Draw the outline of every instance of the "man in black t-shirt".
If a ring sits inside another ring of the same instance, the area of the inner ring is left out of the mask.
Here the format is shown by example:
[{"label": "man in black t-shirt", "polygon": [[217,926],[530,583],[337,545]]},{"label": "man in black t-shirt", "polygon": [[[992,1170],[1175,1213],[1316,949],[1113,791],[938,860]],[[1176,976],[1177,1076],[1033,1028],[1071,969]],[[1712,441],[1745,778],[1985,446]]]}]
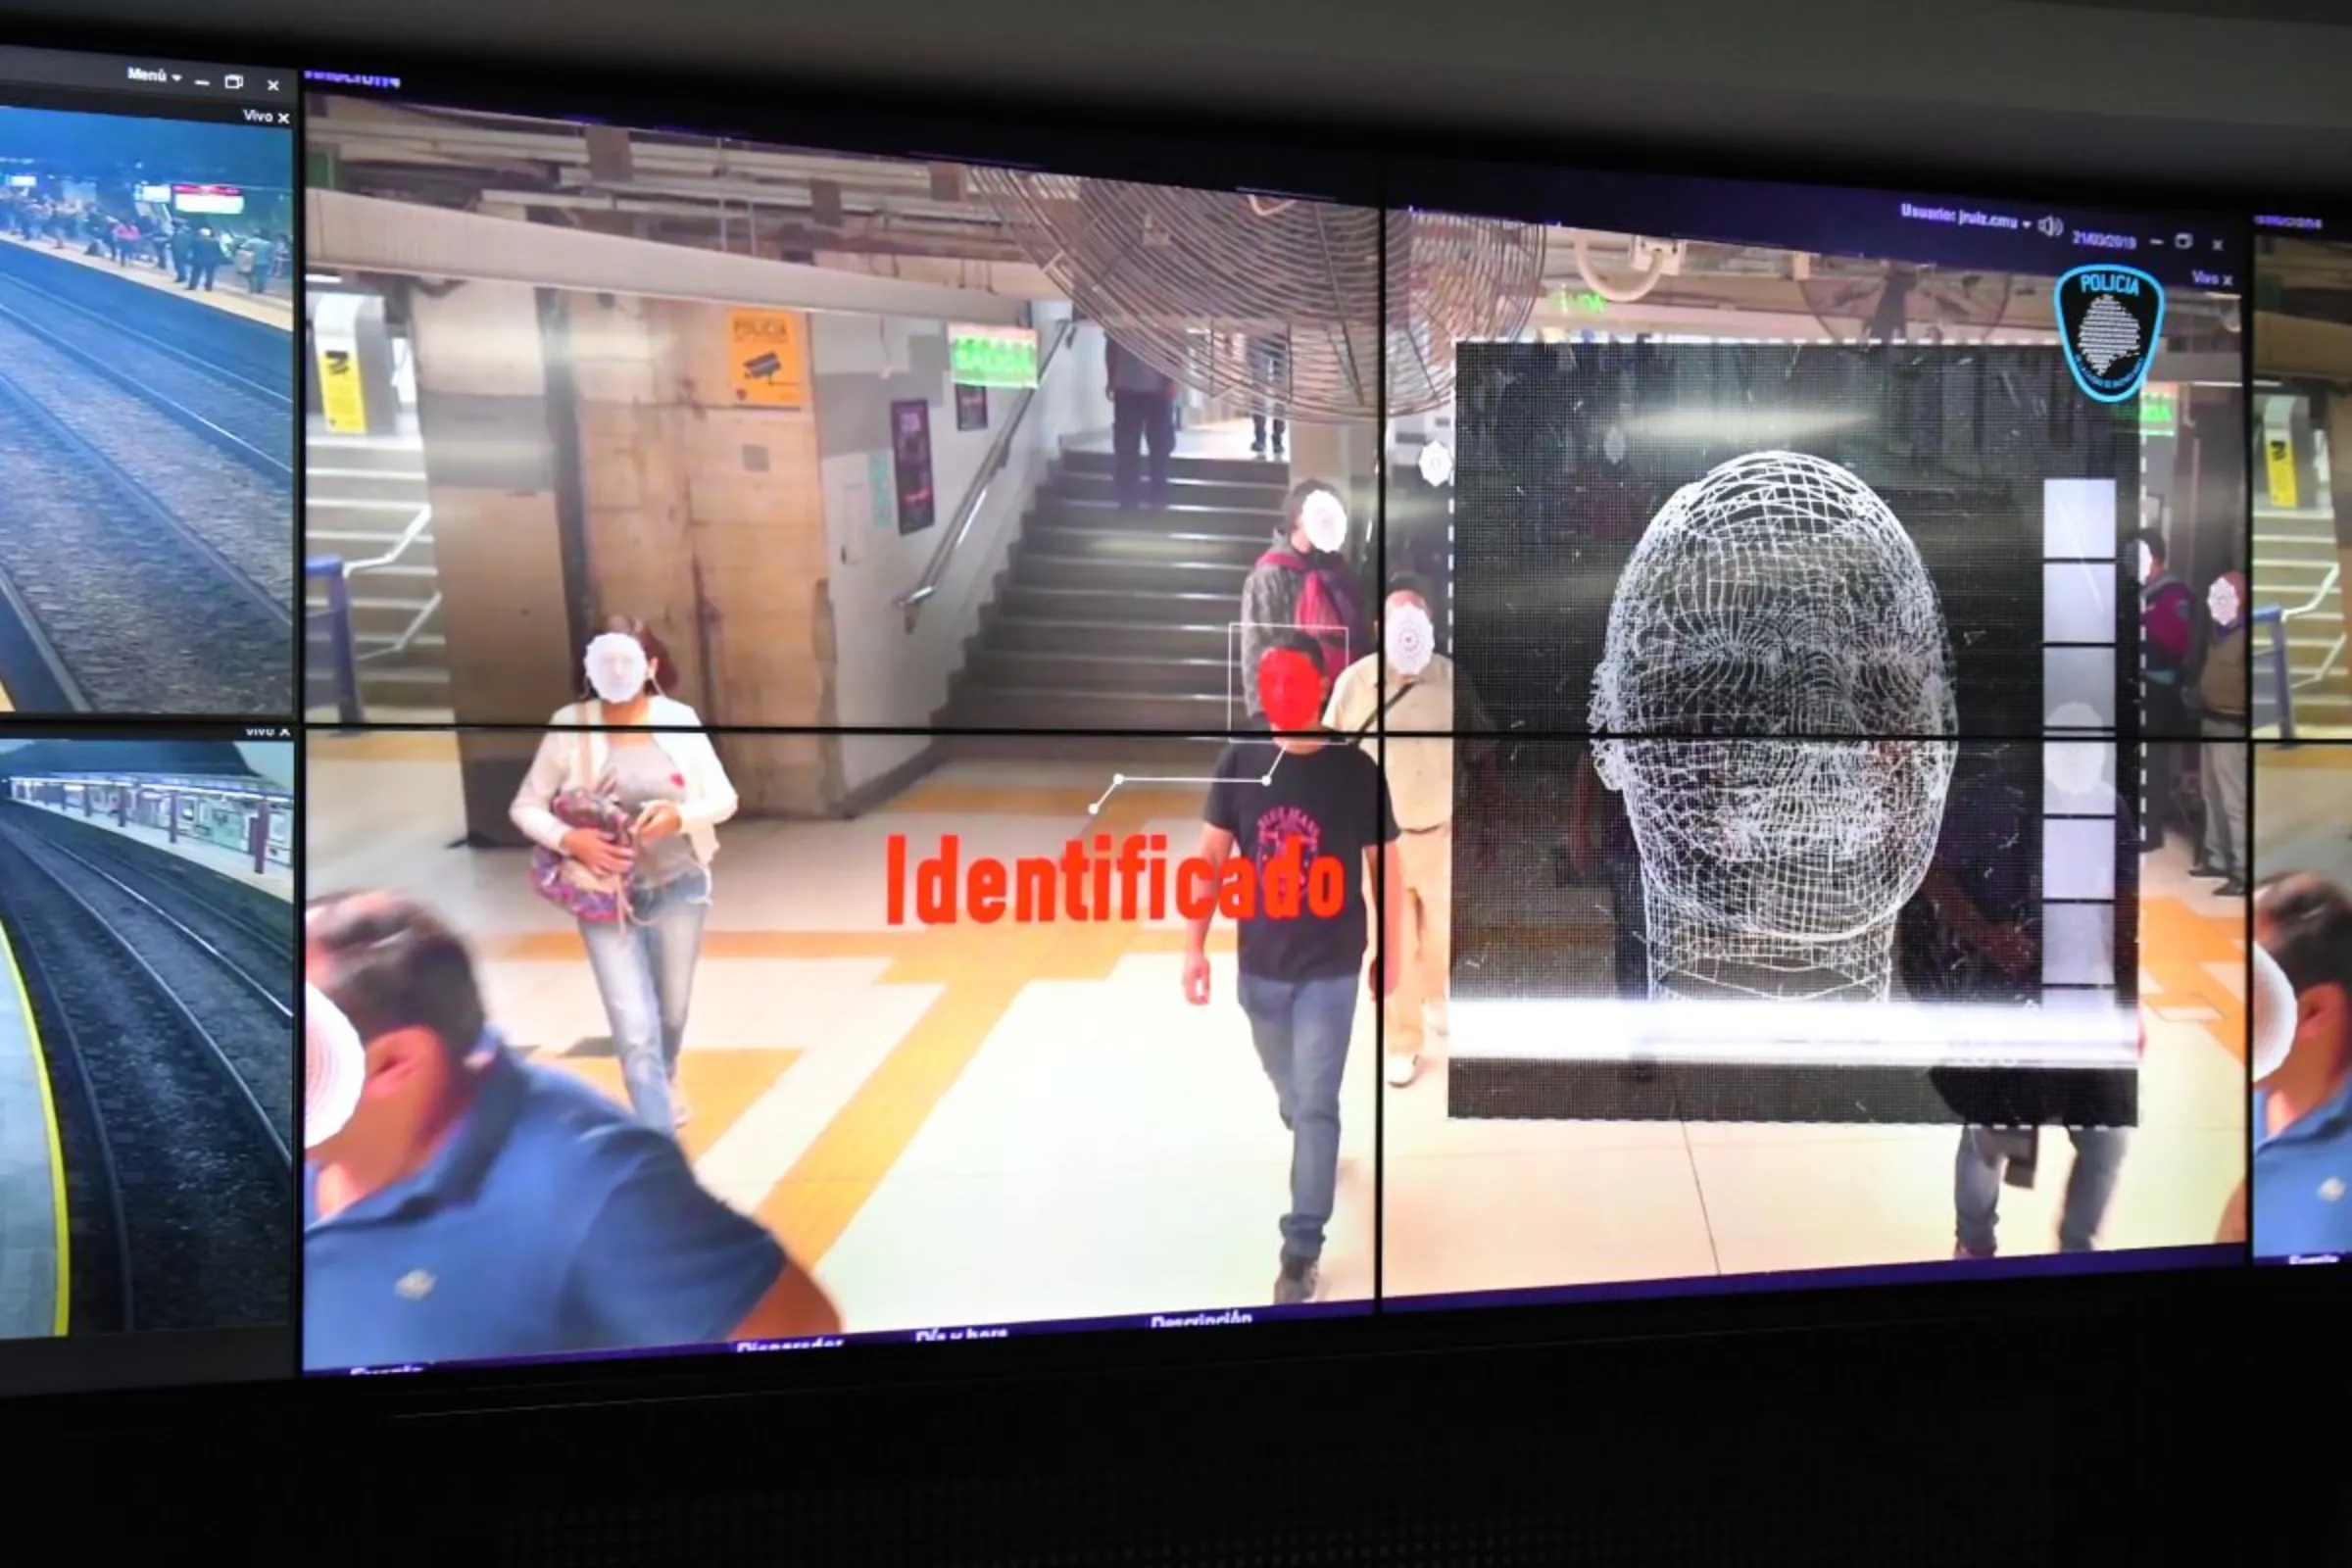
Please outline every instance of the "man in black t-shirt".
[{"label": "man in black t-shirt", "polygon": [[[1381,887],[1383,955],[1401,953],[1396,924],[1403,904],[1397,857],[1384,852],[1398,837],[1385,780],[1369,756],[1316,724],[1325,699],[1319,645],[1299,632],[1284,632],[1263,662],[1283,665],[1283,684],[1298,684],[1298,702],[1268,700],[1273,739],[1230,743],[1219,758],[1205,807],[1199,858],[1219,872],[1220,903],[1237,920],[1241,1004],[1293,1143],[1290,1209],[1279,1222],[1283,1249],[1273,1299],[1277,1305],[1310,1302],[1317,1292],[1324,1232],[1334,1206],[1341,1137],[1341,1093],[1369,931],[1364,867]],[[1210,987],[1206,943],[1214,906],[1191,920],[1183,985],[1192,1005],[1207,1004]],[[1367,977],[1382,996],[1395,988],[1395,965],[1376,959]]]}]

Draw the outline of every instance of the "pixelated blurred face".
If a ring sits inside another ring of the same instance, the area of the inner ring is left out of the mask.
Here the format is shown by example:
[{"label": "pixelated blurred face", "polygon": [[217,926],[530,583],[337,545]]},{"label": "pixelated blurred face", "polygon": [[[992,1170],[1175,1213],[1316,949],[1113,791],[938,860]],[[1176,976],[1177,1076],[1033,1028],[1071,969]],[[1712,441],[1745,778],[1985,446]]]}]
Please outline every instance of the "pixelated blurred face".
[{"label": "pixelated blurred face", "polygon": [[1300,733],[1315,730],[1321,717],[1322,676],[1318,662],[1301,652],[1278,648],[1267,653],[1259,662],[1259,701],[1273,730],[1279,733]]},{"label": "pixelated blurred face", "polygon": [[1935,587],[1902,526],[1879,497],[1850,472],[1816,458],[1770,452],[1731,461],[1676,494],[1650,524],[1618,585],[1592,709],[1603,780],[1626,796],[1647,883],[1683,916],[1792,942],[1844,940],[1890,919],[1917,889],[1934,856],[1956,751],[1957,718],[1948,645]]},{"label": "pixelated blurred face", "polygon": [[2236,623],[2240,608],[2239,599],[2234,587],[2228,579],[2215,582],[2209,592],[2207,603],[2212,619],[2220,626],[2229,627]]},{"label": "pixelated blurred face", "polygon": [[1392,672],[1409,678],[1419,676],[1430,664],[1434,652],[1434,625],[1428,611],[1417,595],[1398,594],[1388,601],[1382,629],[1384,657]]},{"label": "pixelated blurred face", "polygon": [[643,649],[636,639],[621,633],[604,633],[589,642],[584,658],[584,670],[590,687],[602,701],[615,706],[626,704],[644,692],[651,669]]}]

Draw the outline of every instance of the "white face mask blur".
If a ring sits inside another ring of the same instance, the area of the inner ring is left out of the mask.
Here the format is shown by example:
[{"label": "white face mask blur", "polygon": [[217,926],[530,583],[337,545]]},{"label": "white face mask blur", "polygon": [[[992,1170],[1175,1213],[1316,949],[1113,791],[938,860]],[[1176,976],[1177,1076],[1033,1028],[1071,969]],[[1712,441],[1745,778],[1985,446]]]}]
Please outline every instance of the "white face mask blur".
[{"label": "white face mask blur", "polygon": [[590,687],[602,701],[617,706],[635,700],[646,688],[649,672],[647,656],[635,638],[619,633],[605,633],[590,641],[583,663]]},{"label": "white face mask blur", "polygon": [[2238,614],[2239,607],[2238,597],[2227,581],[2215,583],[2209,593],[2208,606],[2213,618],[2220,625],[2227,626],[2234,624]]},{"label": "white face mask blur", "polygon": [[2138,579],[2142,584],[2150,580],[2154,568],[2152,555],[2146,546],[2143,544],[2136,547],[2136,556]]},{"label": "white face mask blur", "polygon": [[1336,553],[1345,546],[1348,536],[1348,519],[1345,504],[1330,492],[1318,491],[1307,498],[1300,510],[1300,524],[1313,548],[1321,552]]},{"label": "white face mask blur", "polygon": [[2251,1003],[2251,1075],[2257,1085],[2275,1077],[2286,1064],[2293,1051],[2298,1008],[2291,983],[2268,953],[2257,944],[2254,949],[2254,988]]},{"label": "white face mask blur", "polygon": [[313,1151],[341,1131],[349,1122],[359,1103],[366,1068],[366,1052],[355,1028],[337,1006],[314,985],[305,984],[304,1146]]},{"label": "white face mask blur", "polygon": [[1428,667],[1434,654],[1434,626],[1427,611],[1417,603],[1395,603],[1388,608],[1384,632],[1384,649],[1389,667],[1407,678],[1416,677]]}]

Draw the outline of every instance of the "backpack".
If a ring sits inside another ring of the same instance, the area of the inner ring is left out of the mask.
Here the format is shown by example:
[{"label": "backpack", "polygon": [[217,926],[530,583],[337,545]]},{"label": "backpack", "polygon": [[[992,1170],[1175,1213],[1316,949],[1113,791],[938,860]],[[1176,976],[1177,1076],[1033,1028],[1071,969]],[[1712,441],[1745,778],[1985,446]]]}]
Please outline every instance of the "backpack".
[{"label": "backpack", "polygon": [[1332,588],[1326,575],[1287,548],[1275,548],[1262,555],[1257,564],[1260,568],[1271,565],[1301,574],[1303,580],[1293,617],[1298,626],[1316,638],[1322,649],[1325,679],[1335,682],[1350,662],[1367,651],[1348,646],[1348,608]]}]

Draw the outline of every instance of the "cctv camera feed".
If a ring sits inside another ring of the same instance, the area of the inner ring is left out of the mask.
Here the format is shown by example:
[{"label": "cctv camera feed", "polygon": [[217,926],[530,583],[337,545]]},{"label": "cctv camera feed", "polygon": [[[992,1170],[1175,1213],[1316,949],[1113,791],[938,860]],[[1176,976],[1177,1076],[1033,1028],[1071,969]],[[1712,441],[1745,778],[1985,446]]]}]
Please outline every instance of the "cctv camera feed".
[{"label": "cctv camera feed", "polygon": [[[2253,1157],[2246,1224],[2258,1262],[2337,1262],[2352,1254],[2352,1214],[2344,1200],[2352,1172],[2352,675],[2347,675],[2343,568],[2352,558],[2352,479],[2335,460],[2352,446],[2352,230],[2330,219],[2278,215],[2256,219],[2253,335],[2253,555],[2245,588],[2251,607],[2253,793],[2260,801],[2253,836],[2254,994],[2252,999]],[[2242,763],[2235,797],[2243,813]]]},{"label": "cctv camera feed", "polygon": [[2212,223],[1658,179],[1542,181],[1383,213],[1296,190],[1171,184],[455,109],[339,87],[309,102],[310,428],[304,1354],[314,1374],[1105,1328],[1211,1328],[1434,1303],[1858,1280],[1902,1264],[1983,1275],[2211,1261],[2245,1162],[2244,857],[2208,847],[2207,727],[2247,720],[2238,610],[2208,589],[2243,577],[2244,438],[2235,231]]},{"label": "cctv camera feed", "polygon": [[1397,176],[1439,209],[1503,215],[1461,260],[1518,307],[1491,336],[1402,335],[1392,349],[1428,387],[1395,421],[1384,509],[1389,624],[1410,614],[1446,700],[1406,692],[1383,724],[1425,981],[1388,1004],[1382,1163],[1384,1301],[1405,1307],[1625,1290],[1745,1289],[1947,1275],[2218,1262],[2245,1169],[2244,402],[2237,291],[2245,244],[2233,225],[1917,196],[1433,166]]},{"label": "cctv camera feed", "polygon": [[285,726],[92,732],[12,726],[0,738],[0,1396],[285,1377],[293,1366],[294,1213],[294,742]]},{"label": "cctv camera feed", "polygon": [[9,526],[0,541],[0,712],[283,718],[294,710],[294,283],[292,257],[295,84],[288,74],[9,48],[0,52],[0,476],[10,500]]},{"label": "cctv camera feed", "polygon": [[[947,1342],[999,1337],[1022,1326],[1197,1328],[1368,1309],[1374,1287],[1376,1037],[1361,976],[1369,920],[1361,886],[1381,834],[1379,778],[1360,752],[1247,750],[1256,773],[1208,788],[1136,742],[1137,773],[1120,785],[1048,737],[901,737],[581,728],[311,733],[308,742],[309,1196],[305,1256],[305,1366],[318,1372],[734,1343],[807,1348],[856,1336]],[[923,776],[845,820],[794,808],[796,781],[914,751]],[[1278,857],[1223,854],[1240,832],[1313,839],[1288,875]]]},{"label": "cctv camera feed", "polygon": [[[312,606],[308,969],[335,1095],[312,1085],[305,1367],[321,1372],[676,1348],[992,1338],[1023,1325],[1203,1328],[1370,1309],[1375,1283],[1377,1018],[1361,976],[1371,933],[1364,887],[1388,825],[1377,768],[1351,747],[1293,756],[1224,738],[1271,726],[1261,662],[1295,675],[1271,706],[1318,718],[1331,675],[1369,662],[1377,421],[1381,213],[1294,191],[1198,188],[317,93],[307,108],[310,325],[321,395],[306,435]],[[481,1181],[506,1184],[505,1223],[547,1249],[430,1239],[398,1152],[487,1099]],[[523,1136],[561,1104],[615,1130],[595,1152]],[[609,1159],[550,1188],[530,1161]]]},{"label": "cctv camera feed", "polygon": [[[1380,388],[1381,212],[1294,192],[1219,189],[564,121],[320,91],[308,102],[308,332],[318,397],[308,412],[305,556],[310,630],[305,711],[349,723],[536,724],[583,693],[573,606],[638,621],[682,657],[650,723],[1219,735],[1256,723],[1255,661],[1300,600],[1313,548],[1299,522],[1303,485],[1343,504],[1338,552],[1369,572]],[[1368,657],[1369,604],[1333,605],[1332,647]],[[805,781],[839,805],[867,782],[853,775]],[[1487,314],[1462,310],[1455,330],[1487,330]],[[1422,247],[1437,255],[1452,238],[1441,222]]]}]

